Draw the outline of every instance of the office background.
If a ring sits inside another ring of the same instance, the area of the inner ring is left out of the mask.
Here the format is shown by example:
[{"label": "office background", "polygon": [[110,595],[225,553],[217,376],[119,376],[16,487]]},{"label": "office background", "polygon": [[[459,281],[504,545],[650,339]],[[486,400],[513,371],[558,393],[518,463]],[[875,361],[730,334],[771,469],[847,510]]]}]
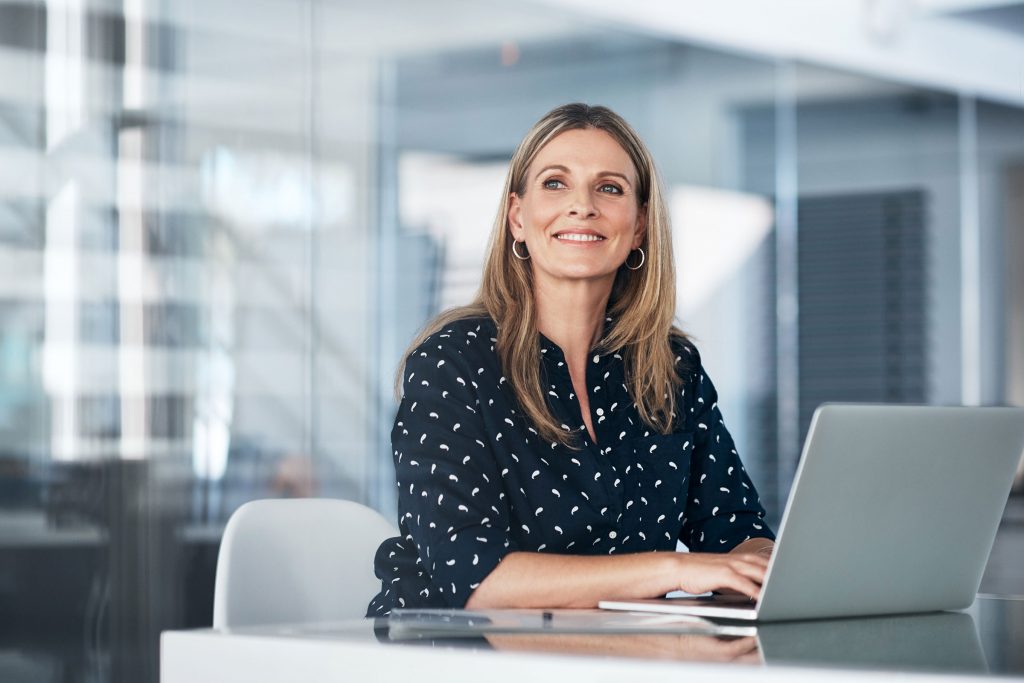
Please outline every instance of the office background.
[{"label": "office background", "polygon": [[[682,327],[694,335],[721,396],[720,406],[773,520],[778,522],[812,410],[825,400],[1024,405],[1024,92],[991,80],[971,89],[956,81],[873,68],[685,32],[686,12],[715,13],[701,4],[651,2],[650,14],[625,22],[608,3],[540,2],[277,0],[0,0],[0,679],[46,681],[156,680],[159,631],[210,624],[216,551],[225,520],[244,501],[271,496],[331,496],[361,501],[392,517],[395,504],[389,446],[395,365],[418,327],[442,308],[468,300],[475,289],[507,159],[527,128],[551,106],[577,100],[612,106],[636,127],[655,154],[673,211]],[[1012,49],[1024,74],[1024,4],[994,2],[835,2],[832,9],[858,7],[852,32],[884,54],[939,26]],[[981,590],[1024,594],[1024,497],[1018,480]],[[799,42],[800,27],[767,27],[772,36]],[[972,43],[957,42],[970,65]]]}]

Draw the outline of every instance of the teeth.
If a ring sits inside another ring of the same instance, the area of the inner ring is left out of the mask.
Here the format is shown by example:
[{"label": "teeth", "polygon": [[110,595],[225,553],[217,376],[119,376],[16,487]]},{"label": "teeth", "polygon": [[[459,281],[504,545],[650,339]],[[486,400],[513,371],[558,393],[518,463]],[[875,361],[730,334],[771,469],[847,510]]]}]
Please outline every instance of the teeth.
[{"label": "teeth", "polygon": [[557,239],[564,240],[586,242],[603,240],[603,238],[597,235],[573,233],[568,233],[564,234],[555,235]]}]

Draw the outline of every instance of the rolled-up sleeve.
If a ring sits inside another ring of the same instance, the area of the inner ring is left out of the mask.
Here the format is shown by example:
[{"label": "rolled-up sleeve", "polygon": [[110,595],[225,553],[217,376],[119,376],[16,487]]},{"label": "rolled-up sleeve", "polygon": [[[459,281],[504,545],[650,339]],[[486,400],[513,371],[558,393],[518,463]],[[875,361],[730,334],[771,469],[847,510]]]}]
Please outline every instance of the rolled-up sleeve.
[{"label": "rolled-up sleeve", "polygon": [[509,536],[509,515],[498,467],[484,425],[473,382],[473,374],[458,349],[435,334],[408,358],[403,377],[404,394],[392,434],[392,440],[399,496],[399,514],[403,518],[432,587],[452,607],[463,607],[472,593],[506,555],[516,549]]},{"label": "rolled-up sleeve", "polygon": [[690,388],[694,411],[695,436],[690,471],[690,492],[680,539],[691,551],[706,552],[727,552],[748,538],[761,537],[774,539],[774,534],[764,521],[765,512],[754,486],[742,464],[731,436],[725,425],[717,404],[717,391],[698,360]]}]

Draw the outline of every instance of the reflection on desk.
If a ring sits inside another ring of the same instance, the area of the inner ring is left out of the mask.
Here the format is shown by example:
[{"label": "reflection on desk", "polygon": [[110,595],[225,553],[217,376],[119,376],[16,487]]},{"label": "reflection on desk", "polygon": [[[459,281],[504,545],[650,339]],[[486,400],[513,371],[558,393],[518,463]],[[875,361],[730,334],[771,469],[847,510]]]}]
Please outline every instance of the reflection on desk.
[{"label": "reflection on desk", "polygon": [[387,618],[287,627],[256,627],[226,631],[165,632],[161,662],[162,683],[209,681],[291,681],[369,676],[379,680],[417,678],[421,680],[478,681],[485,674],[488,682],[567,678],[611,680],[622,675],[633,681],[663,681],[666,676],[686,675],[688,682],[721,679],[723,667],[744,664],[742,677],[763,680],[882,679],[892,671],[918,673],[923,681],[938,675],[943,680],[982,680],[991,675],[1024,676],[1024,599],[978,598],[967,612],[765,624],[757,625],[756,635],[728,635],[699,623],[651,620],[651,615],[619,615],[610,622],[607,613],[583,610],[559,611],[508,611],[480,620],[481,612],[449,611],[451,627],[435,630],[421,623],[418,637],[406,623],[391,634],[393,623]]},{"label": "reflection on desk", "polygon": [[466,648],[597,656],[776,665],[823,665],[831,668],[882,669],[893,671],[939,671],[983,674],[989,672],[973,617],[965,612],[762,624],[758,625],[714,623],[692,617],[676,617],[638,613],[611,613],[598,610],[481,610],[407,610],[377,621],[377,634],[381,642]]},{"label": "reflection on desk", "polygon": [[934,671],[988,673],[988,668],[973,617],[967,613],[937,613],[933,614],[769,624],[758,627],[758,639],[765,662],[769,664],[823,665],[832,667],[881,669],[908,671]]},{"label": "reflection on desk", "polygon": [[752,636],[740,637],[685,634],[615,634],[607,635],[585,634],[540,634],[489,634],[484,637],[490,646],[497,650],[537,653],[550,653],[610,657],[622,657],[658,660],[743,663],[756,665],[762,663],[757,638]]},{"label": "reflection on desk", "polygon": [[388,640],[405,640],[448,637],[465,638],[490,633],[585,633],[608,634],[631,633],[697,633],[722,636],[756,636],[756,627],[750,623],[732,624],[715,623],[695,616],[613,611],[593,609],[501,609],[479,610],[444,609],[398,609],[392,611],[391,616],[378,621],[386,631]]},{"label": "reflection on desk", "polygon": [[395,610],[390,617],[376,621],[376,632],[380,641],[395,644],[414,644],[531,653],[544,653],[684,661],[761,663],[755,626],[748,624],[718,624],[692,616],[618,612],[592,609],[569,609],[455,610],[434,609],[430,610]]}]

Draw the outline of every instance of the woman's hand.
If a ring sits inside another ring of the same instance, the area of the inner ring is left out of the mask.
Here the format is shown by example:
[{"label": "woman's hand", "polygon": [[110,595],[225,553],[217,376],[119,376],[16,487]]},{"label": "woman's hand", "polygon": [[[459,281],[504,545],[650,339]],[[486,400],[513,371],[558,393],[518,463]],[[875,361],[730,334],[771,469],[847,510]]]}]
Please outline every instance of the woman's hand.
[{"label": "woman's hand", "polygon": [[724,554],[702,553],[680,553],[678,557],[678,589],[693,594],[699,594],[711,591],[733,592],[745,595],[755,600],[759,598],[760,590],[768,565],[768,558],[760,554],[750,553],[730,553]]},{"label": "woman's hand", "polygon": [[737,554],[752,553],[762,555],[767,558],[770,558],[774,550],[774,543],[771,539],[757,537],[746,540],[735,547],[729,552]]}]

